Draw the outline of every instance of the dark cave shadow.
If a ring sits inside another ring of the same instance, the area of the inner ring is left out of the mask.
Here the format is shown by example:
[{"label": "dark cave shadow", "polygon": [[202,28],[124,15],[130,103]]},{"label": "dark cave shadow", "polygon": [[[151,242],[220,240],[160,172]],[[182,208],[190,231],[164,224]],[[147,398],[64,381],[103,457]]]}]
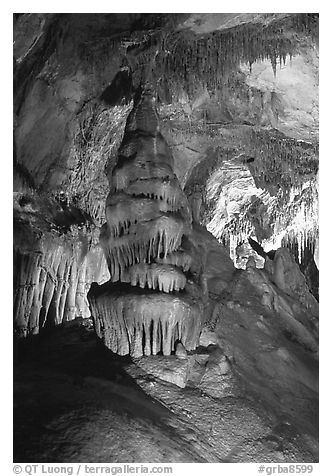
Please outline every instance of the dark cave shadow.
[{"label": "dark cave shadow", "polygon": [[[107,349],[96,335],[92,329],[88,330],[82,326],[78,327],[66,328],[63,325],[43,330],[40,335],[28,337],[27,339],[15,339],[14,346],[14,381],[20,378],[21,373],[33,372],[37,370],[46,378],[53,373],[68,376],[80,392],[83,386],[90,386],[94,383],[99,387],[104,388],[107,393],[114,393],[116,399],[124,399],[117,405],[112,404],[112,409],[132,413],[132,402],[135,396],[140,408],[139,417],[157,421],[162,418],[166,418],[171,415],[170,410],[147,394],[126,371],[125,367],[133,364],[133,359],[129,356],[120,356]],[[130,402],[129,406],[124,404],[126,398]]]},{"label": "dark cave shadow", "polygon": [[[87,330],[82,327],[65,328],[61,325],[50,329],[46,329],[39,335],[24,339],[20,339],[15,342],[16,356],[13,375],[14,379],[13,446],[14,462],[32,462],[38,460],[48,462],[55,458],[58,462],[63,462],[61,447],[64,442],[59,443],[59,430],[57,425],[64,419],[70,429],[72,424],[78,426],[81,422],[92,422],[104,410],[127,420],[140,422],[147,432],[153,427],[177,448],[182,449],[192,462],[207,462],[202,455],[185,440],[174,426],[167,424],[168,419],[174,416],[170,409],[146,393],[126,371],[124,367],[134,363],[130,356],[118,356],[106,348],[91,329]],[[76,451],[80,452],[80,444],[74,443]],[[146,373],[142,371],[141,378]]]}]

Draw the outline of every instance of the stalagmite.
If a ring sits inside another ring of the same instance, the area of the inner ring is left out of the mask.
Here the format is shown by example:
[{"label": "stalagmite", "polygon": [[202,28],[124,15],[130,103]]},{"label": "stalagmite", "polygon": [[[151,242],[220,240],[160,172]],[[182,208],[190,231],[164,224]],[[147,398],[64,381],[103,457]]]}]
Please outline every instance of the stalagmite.
[{"label": "stalagmite", "polygon": [[173,156],[159,130],[159,124],[152,93],[147,87],[135,100],[134,107],[128,118],[122,144],[119,149],[118,162],[110,176],[110,191],[106,203],[106,223],[102,228],[100,240],[110,270],[110,282],[100,287],[92,286],[88,296],[97,334],[108,348],[121,355],[130,354],[135,357],[160,353],[168,356],[174,349],[175,342],[182,336],[182,343],[189,351],[197,346],[202,320],[202,292],[195,293],[193,285],[187,287],[187,274],[193,265],[192,246],[185,248],[186,238],[192,234],[192,217],[188,201],[173,171]]}]

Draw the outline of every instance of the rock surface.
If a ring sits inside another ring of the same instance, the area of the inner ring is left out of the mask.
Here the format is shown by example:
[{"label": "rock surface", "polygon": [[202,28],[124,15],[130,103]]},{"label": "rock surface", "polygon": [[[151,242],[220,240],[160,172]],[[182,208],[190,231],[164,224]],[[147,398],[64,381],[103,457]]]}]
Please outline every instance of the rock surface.
[{"label": "rock surface", "polygon": [[[137,463],[210,462],[300,463],[317,461],[318,453],[315,419],[317,415],[317,403],[310,364],[303,373],[304,356],[292,343],[286,340],[272,348],[263,350],[259,347],[263,335],[274,330],[273,322],[267,318],[264,331],[257,326],[242,331],[240,344],[238,331],[233,325],[247,322],[248,316],[233,313],[229,319],[225,316],[223,325],[215,328],[216,335],[232,338],[234,354],[231,364],[231,374],[237,373],[230,387],[229,367],[224,364],[224,350],[214,355],[215,346],[191,357],[195,359],[191,372],[194,380],[184,388],[161,379],[161,369],[166,369],[169,361],[169,375],[178,379],[175,370],[189,363],[172,357],[144,357],[133,363],[117,358],[109,351],[96,345],[93,331],[84,326],[58,327],[56,331],[34,341],[33,347],[20,345],[16,356],[14,394],[14,462],[70,462],[120,463],[124,461]],[[244,387],[234,385],[238,380],[239,372],[250,369]],[[152,367],[145,362],[159,362]],[[217,389],[216,380],[222,384]]]}]

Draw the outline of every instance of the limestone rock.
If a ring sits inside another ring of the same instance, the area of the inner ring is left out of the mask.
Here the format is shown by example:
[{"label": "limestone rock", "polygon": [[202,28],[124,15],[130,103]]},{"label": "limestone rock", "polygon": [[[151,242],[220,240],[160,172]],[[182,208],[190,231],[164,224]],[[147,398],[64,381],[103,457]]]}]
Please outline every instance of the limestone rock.
[{"label": "limestone rock", "polygon": [[249,257],[246,264],[246,269],[252,268],[256,268],[256,263],[255,259],[251,256],[249,256]]},{"label": "limestone rock", "polygon": [[231,365],[227,357],[223,353],[221,349],[217,346],[210,346],[214,349],[210,352],[205,367],[206,369],[198,386],[208,394],[216,398],[223,398],[229,396],[234,396],[240,394],[240,386],[232,371]]},{"label": "limestone rock", "polygon": [[214,345],[218,343],[218,338],[217,334],[213,331],[207,328],[208,327],[203,327],[202,331],[200,335],[200,339],[199,341],[200,345],[204,347],[208,347],[210,345]]},{"label": "limestone rock", "polygon": [[[290,333],[293,337],[314,352],[317,352],[318,346],[317,319],[310,308],[303,305],[293,307],[294,302],[298,302],[294,295],[290,295],[289,290],[283,290],[275,286],[270,279],[270,275],[263,270],[253,268],[249,268],[246,273],[251,284],[255,287],[263,305],[276,312],[280,321],[286,332]],[[284,274],[282,274],[282,280],[284,278]],[[314,301],[314,297],[310,295]],[[284,279],[282,283],[284,286]]]},{"label": "limestone rock", "polygon": [[288,295],[293,296],[302,304],[312,312],[315,317],[318,317],[318,304],[315,298],[310,292],[304,276],[301,272],[297,264],[287,248],[282,247],[276,250],[275,256],[273,260],[272,279],[277,286]]},{"label": "limestone rock", "polygon": [[188,358],[187,352],[185,348],[181,342],[177,342],[176,346],[175,347],[175,353],[176,357],[183,360]]},{"label": "limestone rock", "polygon": [[135,360],[138,366],[144,370],[147,374],[173,384],[181,388],[185,388],[189,377],[190,371],[194,363],[194,359],[192,356],[187,359],[178,359],[174,356],[163,357],[157,356],[145,357]]}]

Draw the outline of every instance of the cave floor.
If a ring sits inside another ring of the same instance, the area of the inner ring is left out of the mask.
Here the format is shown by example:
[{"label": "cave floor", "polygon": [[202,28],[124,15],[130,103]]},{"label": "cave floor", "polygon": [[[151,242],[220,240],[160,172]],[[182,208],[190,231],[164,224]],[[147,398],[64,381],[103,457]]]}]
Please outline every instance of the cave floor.
[{"label": "cave floor", "polygon": [[129,358],[115,356],[96,341],[94,330],[79,325],[67,328],[59,327],[16,348],[14,368],[14,462],[154,462],[158,463],[197,462],[261,462],[314,461],[315,457],[311,452],[312,441],[307,442],[282,421],[277,419],[252,398],[234,397],[214,398],[192,384],[182,388],[148,375]]}]

